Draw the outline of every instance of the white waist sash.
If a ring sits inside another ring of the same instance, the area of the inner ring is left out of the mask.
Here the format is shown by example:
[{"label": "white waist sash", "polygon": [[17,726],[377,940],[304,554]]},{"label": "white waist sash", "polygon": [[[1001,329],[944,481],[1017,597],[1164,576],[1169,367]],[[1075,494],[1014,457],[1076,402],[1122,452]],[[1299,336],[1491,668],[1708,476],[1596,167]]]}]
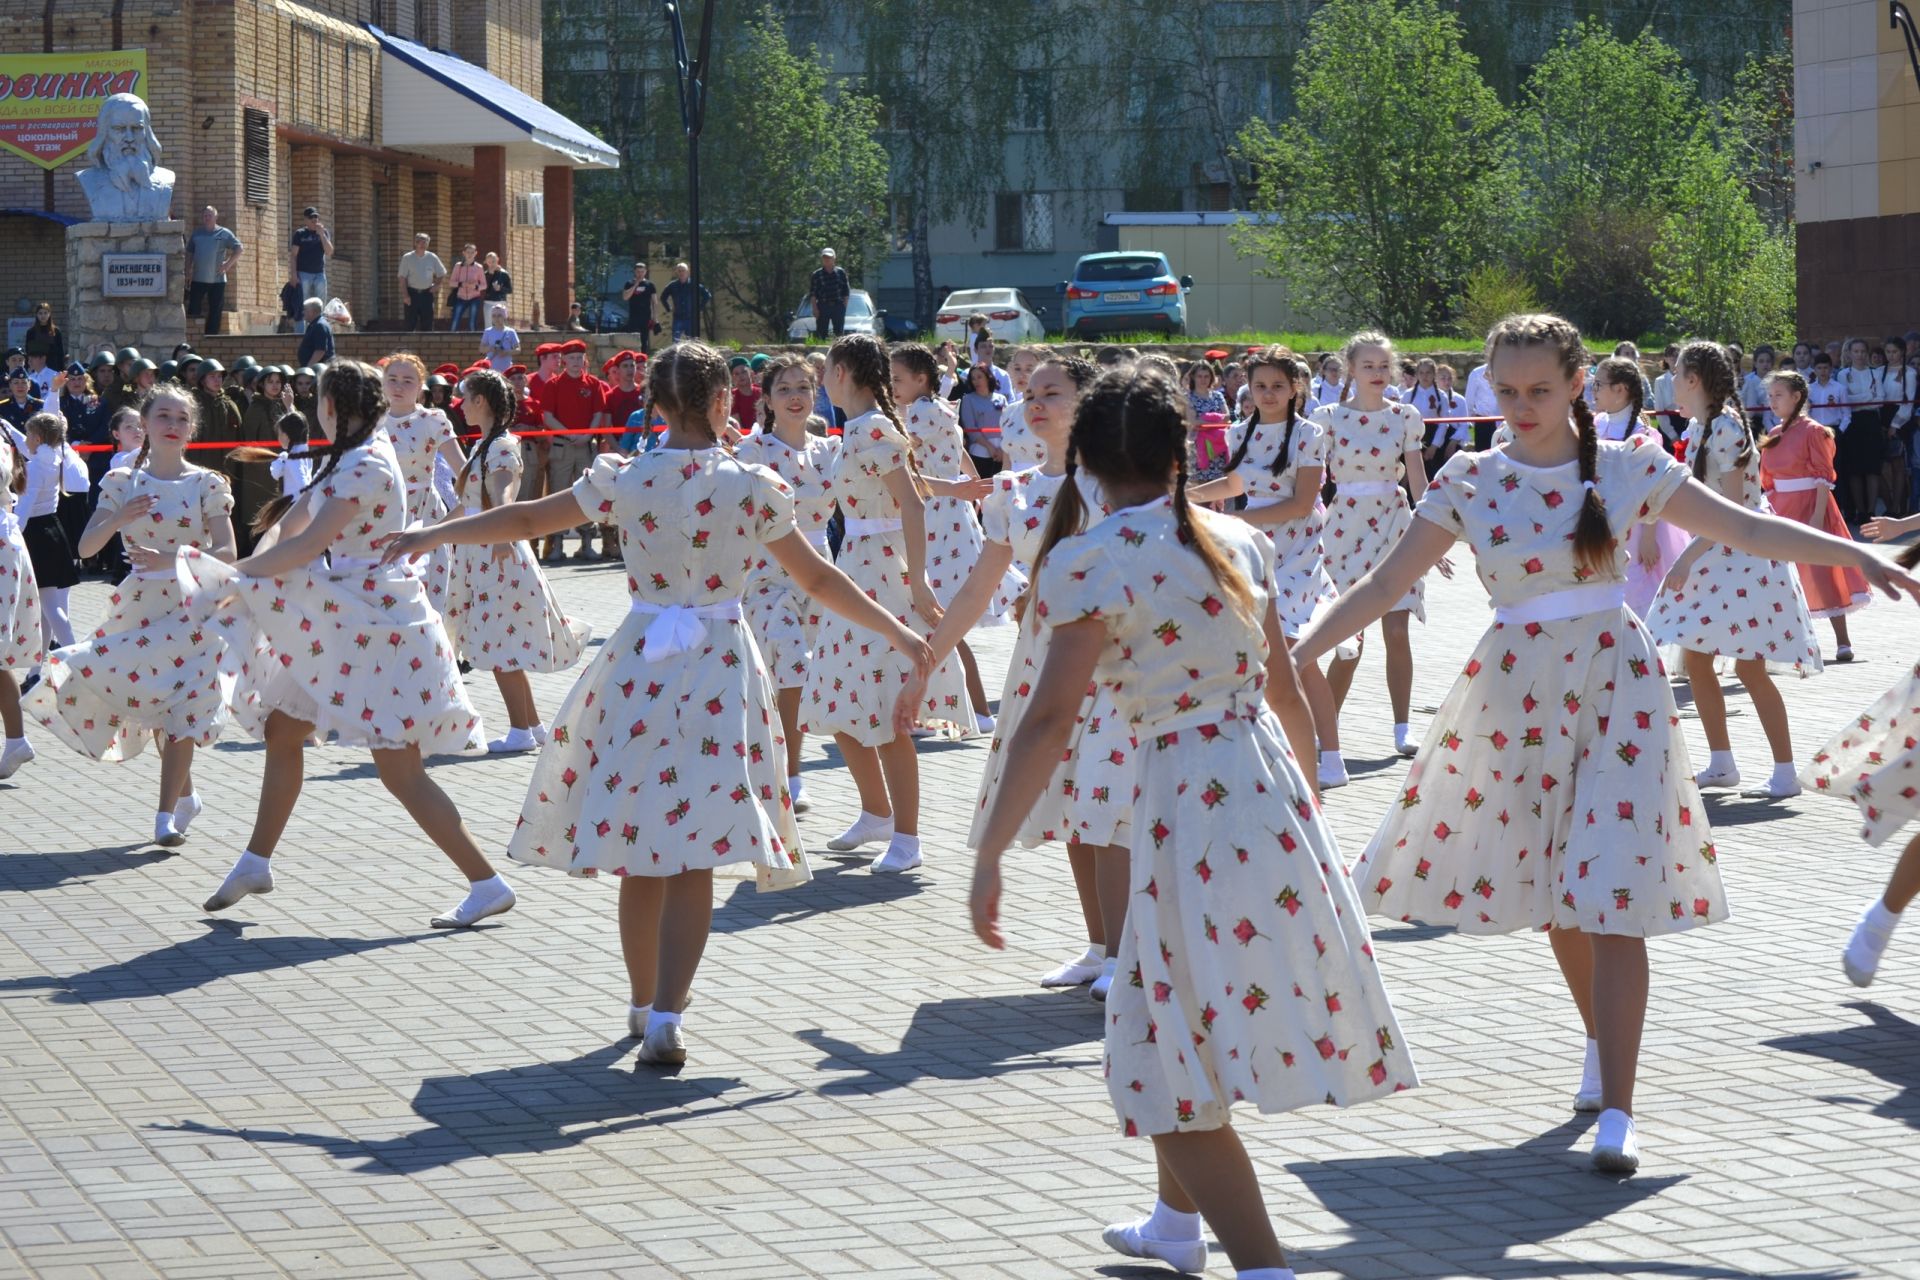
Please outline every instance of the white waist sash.
[{"label": "white waist sash", "polygon": [[1496,607],[1494,611],[1495,623],[1503,625],[1520,625],[1568,619],[1592,613],[1623,608],[1625,603],[1626,583],[1619,581],[1591,584],[1549,593],[1513,605]]},{"label": "white waist sash", "polygon": [[642,657],[651,662],[691,649],[703,639],[707,631],[706,619],[718,618],[738,621],[743,617],[741,601],[737,598],[706,605],[671,605],[635,599],[630,603],[630,613],[655,614],[645,633]]},{"label": "white waist sash", "polygon": [[1773,488],[1778,492],[1799,492],[1820,489],[1833,490],[1833,482],[1817,477],[1793,477],[1776,479]]},{"label": "white waist sash", "polygon": [[802,531],[802,535],[808,543],[812,545],[815,549],[824,553],[829,550],[829,536],[827,530]]},{"label": "white waist sash", "polygon": [[859,537],[901,531],[902,523],[899,518],[885,519],[870,519],[847,517],[845,521],[845,534],[848,539]]},{"label": "white waist sash", "polygon": [[1364,481],[1348,482],[1336,481],[1338,494],[1342,496],[1384,496],[1399,492],[1401,487],[1398,483],[1390,481]]}]

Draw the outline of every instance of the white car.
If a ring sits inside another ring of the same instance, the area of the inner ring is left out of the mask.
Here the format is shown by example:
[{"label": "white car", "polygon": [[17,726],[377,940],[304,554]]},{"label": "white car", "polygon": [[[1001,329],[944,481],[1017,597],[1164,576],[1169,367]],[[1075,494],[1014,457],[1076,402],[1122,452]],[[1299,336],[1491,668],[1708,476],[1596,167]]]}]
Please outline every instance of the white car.
[{"label": "white car", "polygon": [[[850,291],[845,317],[845,332],[866,334],[883,338],[880,328],[882,321],[867,290],[854,289]],[[803,342],[815,336],[816,320],[811,311],[810,298],[803,298],[795,309],[788,335],[789,342]]]},{"label": "white car", "polygon": [[982,288],[954,291],[944,300],[935,317],[934,343],[952,340],[957,344],[964,342],[967,320],[972,314],[983,313],[988,317],[988,330],[995,342],[1016,344],[1044,341],[1047,328],[1019,289],[1009,288]]}]

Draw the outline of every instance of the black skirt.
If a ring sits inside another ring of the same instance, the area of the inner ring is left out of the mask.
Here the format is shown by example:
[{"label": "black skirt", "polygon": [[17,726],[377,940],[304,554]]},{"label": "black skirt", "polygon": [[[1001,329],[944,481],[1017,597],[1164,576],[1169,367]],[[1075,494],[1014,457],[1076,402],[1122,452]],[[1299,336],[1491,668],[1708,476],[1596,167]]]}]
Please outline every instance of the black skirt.
[{"label": "black skirt", "polygon": [[1877,473],[1886,457],[1886,435],[1882,410],[1877,408],[1852,410],[1849,426],[1840,435],[1837,451],[1837,470],[1843,475],[1867,475]]},{"label": "black skirt", "polygon": [[78,584],[80,580],[70,541],[56,513],[31,517],[24,523],[23,534],[38,586],[42,589],[70,588]]}]

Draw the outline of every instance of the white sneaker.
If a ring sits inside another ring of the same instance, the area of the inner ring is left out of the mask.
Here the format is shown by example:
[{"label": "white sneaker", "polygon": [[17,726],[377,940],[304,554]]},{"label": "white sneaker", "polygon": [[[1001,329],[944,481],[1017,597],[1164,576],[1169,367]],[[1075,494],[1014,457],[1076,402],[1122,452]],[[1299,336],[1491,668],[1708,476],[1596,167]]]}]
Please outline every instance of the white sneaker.
[{"label": "white sneaker", "polygon": [[30,742],[23,738],[8,744],[0,754],[0,780],[11,776],[21,767],[35,759],[36,753]]},{"label": "white sneaker", "polygon": [[657,1065],[679,1065],[685,1063],[687,1055],[680,1022],[664,1023],[644,1034],[637,1056],[639,1062]]},{"label": "white sneaker", "polygon": [[1595,1137],[1591,1155],[1593,1167],[1600,1172],[1629,1175],[1637,1171],[1640,1161],[1635,1125],[1631,1116],[1618,1109],[1602,1111],[1595,1127]]},{"label": "white sneaker", "polygon": [[806,794],[803,780],[797,776],[789,779],[789,788],[791,807],[796,814],[808,812],[811,808],[810,801]]},{"label": "white sneaker", "polygon": [[157,816],[154,829],[153,843],[164,848],[173,848],[185,844],[187,837],[176,827],[171,811]]},{"label": "white sneaker", "polygon": [[1063,988],[1079,986],[1090,983],[1100,976],[1104,963],[1100,960],[1087,961],[1083,955],[1063,963],[1042,976],[1037,984],[1044,988]]},{"label": "white sneaker", "polygon": [[868,843],[880,840],[891,841],[894,831],[894,823],[891,816],[879,817],[862,813],[847,830],[827,842],[826,849],[836,852],[846,852],[855,850]]},{"label": "white sneaker", "polygon": [[180,797],[173,810],[174,827],[182,836],[186,833],[190,824],[203,812],[205,807],[196,792]]},{"label": "white sneaker", "polygon": [[1701,789],[1714,788],[1731,788],[1740,786],[1741,774],[1736,766],[1716,770],[1710,766],[1696,774],[1694,779],[1696,786]]},{"label": "white sneaker", "polygon": [[440,929],[468,928],[489,917],[506,913],[514,908],[518,899],[509,885],[495,877],[493,881],[475,882],[466,898],[453,909],[430,919],[430,927]]},{"label": "white sneaker", "polygon": [[1586,1042],[1585,1057],[1581,1078],[1573,1104],[1573,1110],[1578,1113],[1594,1113],[1602,1110],[1602,1086],[1597,1041],[1589,1038]]},{"label": "white sneaker", "polygon": [[1854,985],[1864,988],[1873,982],[1883,955],[1893,933],[1892,927],[1877,927],[1873,918],[1879,905],[1877,899],[1858,920],[1842,956],[1842,966],[1847,977]]},{"label": "white sneaker", "polygon": [[1099,974],[1092,982],[1089,993],[1093,1000],[1102,1002],[1106,1000],[1117,971],[1117,957],[1109,957],[1103,961]]},{"label": "white sneaker", "polygon": [[909,849],[894,842],[889,844],[886,850],[869,865],[869,871],[876,874],[905,872],[920,867],[922,863],[922,854],[917,844]]},{"label": "white sneaker", "polygon": [[1320,788],[1324,791],[1348,785],[1351,781],[1343,759],[1337,757],[1330,762],[1323,760],[1317,768],[1317,778]]},{"label": "white sneaker", "polygon": [[1163,1261],[1183,1274],[1199,1274],[1207,1265],[1208,1248],[1205,1239],[1185,1241],[1164,1241],[1145,1236],[1146,1219],[1135,1222],[1109,1225],[1103,1230],[1102,1239],[1110,1248],[1125,1256]]},{"label": "white sneaker", "polygon": [[204,904],[203,909],[208,912],[217,912],[232,906],[250,895],[271,893],[275,885],[270,865],[251,872],[244,872],[237,863],[235,868],[230,871],[220,887]]},{"label": "white sneaker", "polygon": [[484,746],[488,754],[503,754],[524,752],[538,749],[540,744],[531,730],[526,728],[511,728],[505,737],[488,741]]}]

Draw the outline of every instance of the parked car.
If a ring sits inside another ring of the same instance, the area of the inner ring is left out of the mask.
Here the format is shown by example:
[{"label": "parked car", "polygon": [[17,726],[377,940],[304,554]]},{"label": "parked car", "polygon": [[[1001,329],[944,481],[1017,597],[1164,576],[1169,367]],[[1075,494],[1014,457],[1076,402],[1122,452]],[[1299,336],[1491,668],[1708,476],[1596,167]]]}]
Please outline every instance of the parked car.
[{"label": "parked car", "polygon": [[1070,336],[1087,337],[1103,332],[1161,331],[1171,335],[1184,334],[1186,323],[1185,295],[1193,286],[1192,276],[1175,277],[1166,255],[1142,250],[1085,254],[1076,264],[1072,280],[1058,286],[1064,301],[1063,328]]},{"label": "parked car", "polygon": [[974,313],[984,313],[988,318],[988,331],[996,342],[1016,344],[1043,341],[1047,329],[1040,316],[1040,309],[1031,305],[1020,290],[1012,288],[981,288],[955,291],[949,294],[936,313],[934,339],[936,343],[950,340],[959,343],[964,341],[967,320]]},{"label": "parked car", "polygon": [[[848,300],[845,318],[845,332],[883,337],[882,327],[886,324],[886,312],[876,310],[870,293],[863,289],[852,289]],[[789,342],[803,342],[815,336],[816,321],[810,309],[810,300],[804,297],[794,310],[788,333]]]}]

